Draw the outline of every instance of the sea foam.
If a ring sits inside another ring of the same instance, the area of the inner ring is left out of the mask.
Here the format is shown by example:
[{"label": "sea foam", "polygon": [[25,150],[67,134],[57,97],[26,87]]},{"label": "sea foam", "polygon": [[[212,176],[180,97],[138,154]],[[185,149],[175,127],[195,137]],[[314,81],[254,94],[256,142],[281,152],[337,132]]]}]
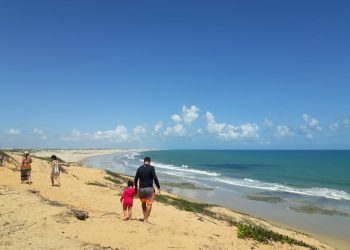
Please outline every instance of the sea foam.
[{"label": "sea foam", "polygon": [[326,188],[315,187],[309,188],[299,188],[291,187],[276,183],[271,183],[263,182],[246,178],[241,180],[237,179],[227,178],[228,179],[220,178],[212,178],[219,182],[231,185],[238,186],[246,187],[265,190],[284,192],[297,194],[304,195],[321,197],[338,200],[350,200],[350,194],[344,191]]}]

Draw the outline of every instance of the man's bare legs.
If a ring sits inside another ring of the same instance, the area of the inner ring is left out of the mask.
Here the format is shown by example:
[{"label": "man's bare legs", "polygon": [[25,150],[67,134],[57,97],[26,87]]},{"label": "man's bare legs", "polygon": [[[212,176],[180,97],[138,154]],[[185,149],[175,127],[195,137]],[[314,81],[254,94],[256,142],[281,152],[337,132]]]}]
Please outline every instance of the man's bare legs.
[{"label": "man's bare legs", "polygon": [[145,202],[143,202],[142,205],[142,209],[144,217],[144,220],[146,216],[147,206]]},{"label": "man's bare legs", "polygon": [[152,209],[152,204],[142,203],[142,208],[144,216],[144,217],[143,221],[147,223]]}]

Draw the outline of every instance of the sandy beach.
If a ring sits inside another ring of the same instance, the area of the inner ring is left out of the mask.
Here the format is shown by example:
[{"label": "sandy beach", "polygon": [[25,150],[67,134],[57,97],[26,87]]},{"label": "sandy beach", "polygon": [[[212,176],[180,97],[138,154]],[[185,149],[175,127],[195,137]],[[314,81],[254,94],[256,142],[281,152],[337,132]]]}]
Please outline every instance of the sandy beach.
[{"label": "sandy beach", "polygon": [[[266,244],[250,239],[242,239],[237,237],[237,227],[229,224],[223,220],[213,218],[204,214],[181,210],[160,200],[155,201],[150,219],[150,224],[146,224],[140,221],[142,214],[139,200],[135,198],[133,207],[134,220],[127,222],[123,221],[122,209],[119,200],[120,194],[125,183],[116,186],[111,180],[111,176],[102,170],[77,166],[65,167],[67,173],[61,173],[61,187],[52,187],[50,183],[50,163],[44,159],[33,158],[32,171],[32,185],[21,184],[18,171],[12,171],[16,168],[14,163],[6,162],[0,169],[0,224],[2,228],[0,235],[0,249],[7,249],[303,249],[307,247],[272,241]],[[307,235],[273,225],[266,221],[220,207],[209,207],[210,213],[242,223],[258,226],[303,242],[317,249],[335,249]],[[42,151],[34,153],[38,157],[47,157],[54,153],[66,162],[80,162],[87,157],[103,154],[123,152],[123,150],[62,150],[58,151]],[[89,216],[86,220],[78,220],[71,212],[76,209],[88,212]],[[20,155],[12,152],[8,154],[19,162],[22,159]],[[176,196],[162,192],[162,197],[176,197]]]},{"label": "sandy beach", "polygon": [[80,163],[87,158],[90,157],[102,155],[114,154],[119,153],[126,153],[129,151],[140,151],[140,149],[135,149],[131,150],[127,149],[97,149],[99,150],[93,149],[69,150],[64,150],[59,149],[55,150],[42,150],[36,151],[32,154],[33,156],[42,157],[49,157],[52,155],[57,155],[63,160],[66,162],[76,163]]}]

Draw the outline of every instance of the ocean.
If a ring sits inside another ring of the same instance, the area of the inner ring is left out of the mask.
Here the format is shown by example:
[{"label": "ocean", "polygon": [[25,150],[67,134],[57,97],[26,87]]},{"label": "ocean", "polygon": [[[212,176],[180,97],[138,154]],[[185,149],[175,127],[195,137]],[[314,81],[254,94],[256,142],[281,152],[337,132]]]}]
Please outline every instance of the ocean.
[{"label": "ocean", "polygon": [[145,156],[151,157],[162,187],[179,195],[207,202],[221,205],[238,211],[267,219],[283,224],[291,225],[295,229],[334,238],[340,241],[350,239],[350,151],[332,150],[154,150],[148,151],[106,156],[99,156],[88,159],[85,163],[89,166],[97,167],[119,172],[133,176],[138,166],[141,165]]}]

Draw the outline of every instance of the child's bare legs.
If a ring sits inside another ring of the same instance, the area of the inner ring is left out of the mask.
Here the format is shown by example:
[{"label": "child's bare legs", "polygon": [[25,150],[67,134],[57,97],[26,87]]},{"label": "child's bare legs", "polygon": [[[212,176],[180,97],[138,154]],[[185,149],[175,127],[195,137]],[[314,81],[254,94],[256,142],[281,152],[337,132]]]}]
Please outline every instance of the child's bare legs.
[{"label": "child's bare legs", "polygon": [[52,186],[54,186],[54,178],[52,176],[51,179]]},{"label": "child's bare legs", "polygon": [[60,177],[58,176],[57,175],[56,180],[57,181],[59,188],[61,186],[60,181]]},{"label": "child's bare legs", "polygon": [[129,219],[132,220],[132,206],[130,206],[129,205],[128,210]]},{"label": "child's bare legs", "polygon": [[124,218],[124,220],[128,220],[129,218],[128,217],[128,213],[127,208],[123,208]]}]

